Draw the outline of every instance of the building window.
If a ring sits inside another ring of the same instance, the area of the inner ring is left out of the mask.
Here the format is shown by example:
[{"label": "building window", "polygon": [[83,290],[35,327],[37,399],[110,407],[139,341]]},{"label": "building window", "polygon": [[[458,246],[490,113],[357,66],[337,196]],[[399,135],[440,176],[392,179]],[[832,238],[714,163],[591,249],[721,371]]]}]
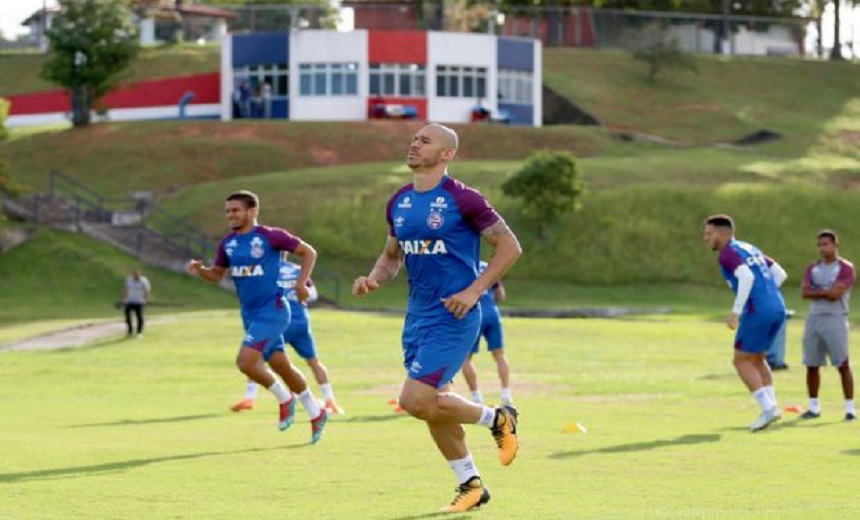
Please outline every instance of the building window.
[{"label": "building window", "polygon": [[533,104],[533,76],[532,72],[506,69],[500,69],[498,72],[498,93],[500,102],[519,104]]},{"label": "building window", "polygon": [[234,77],[238,85],[243,81],[247,81],[252,93],[258,92],[264,83],[268,83],[272,88],[272,98],[284,98],[289,96],[289,68],[287,64],[266,64],[264,65],[253,65],[234,69]]},{"label": "building window", "polygon": [[447,66],[441,65],[436,67],[436,95],[440,97],[456,97],[475,98],[479,99],[486,98],[486,87],[487,69],[483,67]]},{"label": "building window", "polygon": [[425,97],[426,69],[424,65],[414,64],[372,63],[370,67],[370,95],[382,96]]},{"label": "building window", "polygon": [[343,96],[356,95],[358,90],[358,64],[353,62],[346,63],[311,63],[299,64],[300,86],[300,96]]}]

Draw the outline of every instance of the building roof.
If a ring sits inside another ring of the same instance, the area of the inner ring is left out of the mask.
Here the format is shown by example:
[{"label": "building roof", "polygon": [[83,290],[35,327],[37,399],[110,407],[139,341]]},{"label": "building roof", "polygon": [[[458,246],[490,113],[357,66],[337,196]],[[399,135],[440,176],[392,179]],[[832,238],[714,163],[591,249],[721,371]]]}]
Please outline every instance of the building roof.
[{"label": "building roof", "polygon": [[220,18],[236,18],[239,16],[236,12],[209,6],[194,4],[182,4],[175,7],[177,11],[184,15],[197,16],[204,16]]},{"label": "building roof", "polygon": [[44,9],[40,9],[33,13],[26,19],[20,24],[23,26],[28,26],[33,23],[38,23],[42,20],[43,11],[47,14],[55,13],[60,11],[60,8],[58,6],[55,6]]}]

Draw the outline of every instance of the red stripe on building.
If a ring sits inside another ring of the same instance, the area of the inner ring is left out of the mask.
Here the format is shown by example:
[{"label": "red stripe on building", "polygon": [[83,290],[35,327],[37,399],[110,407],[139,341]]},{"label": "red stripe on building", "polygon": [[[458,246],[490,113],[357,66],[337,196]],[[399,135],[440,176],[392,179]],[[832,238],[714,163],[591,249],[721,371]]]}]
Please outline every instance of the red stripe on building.
[{"label": "red stripe on building", "polygon": [[[109,108],[142,108],[160,106],[178,105],[186,92],[193,92],[194,96],[190,104],[220,104],[220,73],[210,73],[139,82],[123,85],[117,90],[107,95],[104,101]],[[68,112],[71,108],[70,96],[66,91],[55,90],[36,93],[11,96],[7,98],[11,103],[10,116],[59,112]]]},{"label": "red stripe on building", "polygon": [[422,31],[392,31],[370,30],[369,35],[369,63],[406,63],[427,64],[427,33]]}]

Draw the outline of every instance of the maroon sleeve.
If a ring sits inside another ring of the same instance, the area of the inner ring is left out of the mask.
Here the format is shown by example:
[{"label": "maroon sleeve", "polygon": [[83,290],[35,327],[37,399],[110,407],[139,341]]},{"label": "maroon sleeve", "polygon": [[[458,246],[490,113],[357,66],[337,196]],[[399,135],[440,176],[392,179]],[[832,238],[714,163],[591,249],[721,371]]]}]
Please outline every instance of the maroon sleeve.
[{"label": "maroon sleeve", "polygon": [[812,279],[812,271],[816,263],[812,263],[807,266],[805,271],[802,283],[802,287],[810,288],[814,286]]},{"label": "maroon sleeve", "polygon": [[224,245],[228,238],[229,238],[233,235],[231,234],[222,238],[217,247],[216,252],[214,263],[215,266],[225,268],[229,267],[230,263],[229,258],[225,250]]},{"label": "maroon sleeve", "polygon": [[745,263],[743,259],[733,248],[728,245],[726,245],[721,252],[719,256],[719,261],[720,265],[732,273],[741,265]]},{"label": "maroon sleeve", "polygon": [[481,232],[503,219],[500,216],[481,193],[456,181],[451,181],[451,185],[448,190],[452,192],[464,221],[469,225],[478,231]]},{"label": "maroon sleeve", "polygon": [[386,219],[388,226],[388,232],[390,237],[396,237],[393,224],[392,215],[392,209],[395,202],[400,195],[404,192],[412,189],[413,185],[409,184],[402,187],[398,190],[392,196],[389,200],[386,206]]},{"label": "maroon sleeve", "polygon": [[267,227],[261,226],[259,230],[260,233],[267,237],[270,246],[273,250],[284,251],[291,253],[295,252],[302,240],[281,228]]},{"label": "maroon sleeve", "polygon": [[855,282],[856,278],[855,270],[852,263],[843,259],[840,259],[840,271],[838,276],[836,282],[844,285],[848,288],[851,288]]}]

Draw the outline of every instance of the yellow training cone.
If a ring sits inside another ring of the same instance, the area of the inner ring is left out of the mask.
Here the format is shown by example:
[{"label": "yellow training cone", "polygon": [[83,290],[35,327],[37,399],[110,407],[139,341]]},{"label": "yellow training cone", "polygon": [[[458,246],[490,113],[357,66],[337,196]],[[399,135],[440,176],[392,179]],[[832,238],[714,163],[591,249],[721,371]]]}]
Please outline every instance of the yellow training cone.
[{"label": "yellow training cone", "polygon": [[565,433],[582,433],[584,434],[589,432],[586,427],[580,423],[576,422],[577,423],[567,423],[562,431]]}]

